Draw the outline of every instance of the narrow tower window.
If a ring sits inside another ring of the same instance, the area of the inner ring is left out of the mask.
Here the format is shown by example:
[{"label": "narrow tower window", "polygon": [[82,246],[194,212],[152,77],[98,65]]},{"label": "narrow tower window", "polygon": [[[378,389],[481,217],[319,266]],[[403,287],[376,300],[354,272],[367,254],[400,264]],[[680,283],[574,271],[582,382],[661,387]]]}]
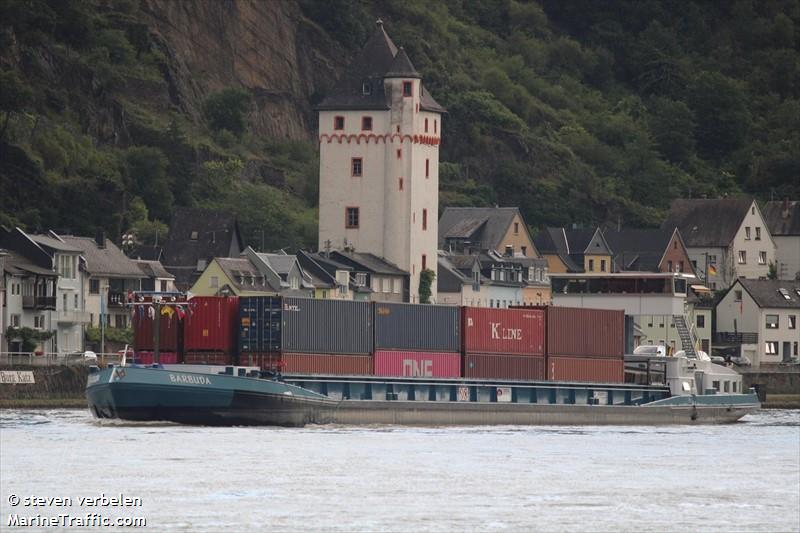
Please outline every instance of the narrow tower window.
[{"label": "narrow tower window", "polygon": [[427,133],[428,133],[429,129],[429,123],[428,118],[425,118],[424,125],[424,132]]},{"label": "narrow tower window", "polygon": [[413,83],[410,81],[404,81],[403,84],[403,96],[406,97],[411,97],[413,92]]},{"label": "narrow tower window", "polygon": [[362,131],[371,131],[372,129],[372,117],[368,116],[364,116],[366,117],[362,117]]},{"label": "narrow tower window", "polygon": [[351,229],[357,229],[359,226],[359,207],[346,207],[346,228]]},{"label": "narrow tower window", "polygon": [[425,166],[425,174],[426,178],[429,178],[429,167],[430,167],[429,163],[429,159],[426,159]]},{"label": "narrow tower window", "polygon": [[343,116],[335,116],[334,119],[334,130],[344,130],[345,120]]},{"label": "narrow tower window", "polygon": [[423,209],[422,212],[422,229],[423,231],[427,230],[427,209]]},{"label": "narrow tower window", "polygon": [[396,151],[396,155],[397,159],[401,159],[402,157],[402,149],[397,149]]},{"label": "narrow tower window", "polygon": [[399,190],[402,191],[404,188],[404,179],[401,177],[400,177],[398,182],[399,186]]},{"label": "narrow tower window", "polygon": [[434,128],[434,133],[437,133],[438,124],[438,120],[436,119],[434,119],[434,123],[433,130]]},{"label": "narrow tower window", "polygon": [[425,270],[427,267],[427,263],[426,258],[427,260],[426,254],[422,254],[421,259],[421,270]]},{"label": "narrow tower window", "polygon": [[351,163],[351,175],[354,177],[361,177],[363,172],[363,162],[362,158],[352,158]]}]

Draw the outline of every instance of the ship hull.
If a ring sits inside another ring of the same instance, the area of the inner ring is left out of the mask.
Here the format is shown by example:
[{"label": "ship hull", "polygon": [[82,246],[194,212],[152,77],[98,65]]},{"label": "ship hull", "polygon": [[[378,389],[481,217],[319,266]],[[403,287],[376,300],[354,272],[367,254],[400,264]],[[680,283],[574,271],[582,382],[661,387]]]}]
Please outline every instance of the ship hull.
[{"label": "ship hull", "polygon": [[[335,423],[349,425],[382,424],[431,426],[496,425],[652,425],[733,423],[761,407],[753,394],[668,397],[625,405],[574,404],[580,392],[575,385],[545,384],[553,403],[517,402],[527,385],[514,392],[514,402],[488,401],[398,400],[334,398],[286,382],[213,374],[202,374],[155,368],[125,367],[105,370],[91,375],[87,390],[89,410],[98,418],[134,421],[163,421],[187,424],[220,426],[251,425],[298,426]],[[334,389],[337,384],[354,389],[357,382],[329,381],[325,389]],[[619,392],[629,399],[637,389],[624,389]],[[584,386],[584,390],[597,394],[598,384]],[[473,383],[467,386],[486,389],[488,384]],[[465,387],[448,383],[436,383],[440,387]],[[654,397],[663,390],[642,391]],[[394,383],[395,387],[410,386],[407,381]],[[562,398],[571,398],[572,404],[558,403]],[[606,391],[607,398],[613,398],[613,392]]]}]

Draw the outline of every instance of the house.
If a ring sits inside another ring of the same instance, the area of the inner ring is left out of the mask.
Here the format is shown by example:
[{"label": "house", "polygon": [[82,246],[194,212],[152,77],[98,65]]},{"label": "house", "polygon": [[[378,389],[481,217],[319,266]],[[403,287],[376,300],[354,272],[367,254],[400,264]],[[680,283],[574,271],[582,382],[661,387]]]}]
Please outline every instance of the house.
[{"label": "house", "polygon": [[104,319],[107,327],[126,328],[130,326],[130,312],[125,306],[129,292],[141,290],[141,285],[145,275],[135,262],[125,256],[119,248],[109,239],[103,233],[99,233],[95,238],[66,235],[59,235],[60,240],[69,246],[79,250],[88,279],[82,288],[85,310],[89,315],[88,325],[98,327]]},{"label": "house", "polygon": [[612,250],[599,227],[592,229],[581,229],[547,228],[542,231],[534,238],[534,242],[539,252],[548,262],[548,268],[551,273],[604,272],[612,272],[613,268],[612,259]]},{"label": "house", "polygon": [[260,271],[266,275],[270,285],[277,288],[282,295],[298,297],[314,297],[314,287],[309,276],[304,271],[298,260],[297,256],[284,253],[260,253],[248,247],[242,255],[250,260]]},{"label": "house", "polygon": [[[405,51],[394,44],[379,20],[371,37],[349,65],[335,86],[317,107],[319,114],[320,167],[318,248],[367,254],[394,266],[396,272],[388,276],[408,278],[405,287],[379,289],[373,292],[412,302],[418,302],[420,272],[436,268],[438,225],[439,149],[442,134],[441,119],[445,109],[432,97]],[[431,287],[432,299],[436,300],[437,284],[435,278]]]},{"label": "house", "polygon": [[642,344],[668,346],[673,352],[682,349],[690,353],[707,346],[701,341],[708,340],[707,347],[711,350],[711,341],[707,327],[711,318],[706,305],[695,305],[698,299],[694,298],[692,286],[697,279],[692,273],[662,272],[619,272],[609,273],[578,273],[550,274],[553,290],[553,305],[598,309],[615,309],[624,310],[626,315],[632,317],[634,329]]},{"label": "house", "polygon": [[[11,326],[31,327],[43,331],[55,331],[53,337],[42,344],[42,350],[62,353],[83,349],[83,327],[89,320],[82,289],[86,281],[85,266],[81,260],[80,250],[66,243],[55,232],[44,235],[28,234],[18,227],[12,230],[0,229],[0,246],[10,252],[5,262],[6,287],[11,289],[11,293],[7,294],[6,323]],[[5,340],[10,346],[15,341],[9,338]]]},{"label": "house", "polygon": [[518,256],[537,258],[539,254],[518,207],[508,207],[479,208],[474,207],[446,207],[439,221],[439,234],[438,239],[439,249],[454,253],[462,253],[468,255],[472,253],[494,251],[502,255],[511,257]]},{"label": "house", "polygon": [[214,257],[188,292],[190,292],[195,296],[274,296],[280,294],[280,285],[274,280],[271,284],[266,274],[252,263],[250,259],[244,256],[236,258]]},{"label": "house", "polygon": [[4,316],[5,302],[5,272],[4,267],[7,254],[6,250],[0,248],[0,352],[7,351],[5,344],[5,332],[6,324]]},{"label": "house", "polygon": [[[507,268],[511,265],[524,271],[522,278],[523,290],[521,301],[524,305],[545,305],[552,301],[548,275],[548,263],[540,255],[529,232],[519,209],[515,207],[474,208],[470,207],[448,207],[444,211],[439,222],[439,247],[445,254],[467,256],[478,255],[484,258],[482,264],[486,263],[486,258],[501,256]],[[448,294],[444,300],[453,300],[452,291],[456,285],[448,284]],[[452,280],[449,264],[445,261],[443,274]],[[510,301],[507,294],[505,298],[490,297],[489,301]],[[486,300],[470,294],[466,300]],[[463,286],[469,291],[470,282]]]},{"label": "house", "polygon": [[175,287],[183,292],[193,285],[215,257],[238,257],[244,249],[243,243],[237,221],[232,213],[197,208],[177,207],[173,214],[169,234],[164,246],[162,263],[167,270],[175,276]]},{"label": "house", "polygon": [[677,227],[670,229],[623,229],[619,230],[609,229],[602,232],[611,249],[614,271],[687,272],[695,274],[684,242]]},{"label": "house", "polygon": [[768,202],[764,209],[764,217],[776,247],[775,258],[778,279],[789,280],[800,280],[800,201],[791,201],[785,200],[780,202],[776,201]]},{"label": "house", "polygon": [[344,251],[330,251],[330,258],[337,263],[348,266],[352,268],[350,281],[351,289],[354,293],[353,299],[383,302],[409,302],[409,273],[404,271],[385,260],[372,254],[367,253]]},{"label": "house", "polygon": [[679,199],[672,202],[668,216],[661,227],[670,230],[677,226],[686,245],[693,268],[711,290],[727,289],[737,278],[759,279],[768,277],[769,264],[775,261],[775,245],[766,222],[755,200],[748,198],[725,198],[721,199]]},{"label": "house", "polygon": [[141,291],[168,292],[176,292],[175,283],[175,276],[168,272],[158,260],[153,260],[135,259],[134,262],[146,277],[141,282]]},{"label": "house", "polygon": [[[34,249],[29,257],[20,252],[6,250],[3,259],[2,284],[5,288],[3,305],[0,309],[3,339],[4,344],[0,344],[0,351],[22,352],[21,339],[11,336],[5,337],[6,327],[29,328],[39,331],[53,331],[55,327],[55,320],[53,316],[56,306],[56,289],[58,276],[54,270],[45,266],[51,261],[43,251]],[[38,351],[56,352],[55,337],[36,346]]]},{"label": "house", "polygon": [[716,306],[716,328],[718,341],[741,347],[742,354],[748,357],[754,366],[785,362],[797,357],[800,340],[800,329],[797,324],[800,317],[800,282],[788,280],[753,280],[741,278],[734,282]]},{"label": "house", "polygon": [[440,291],[437,303],[442,304],[506,308],[513,305],[549,305],[550,286],[546,261],[541,259],[502,256],[493,251],[479,254],[451,254],[440,250],[437,276],[440,278]]},{"label": "house", "polygon": [[352,300],[355,290],[362,288],[355,286],[351,279],[352,267],[338,262],[323,254],[316,254],[298,250],[297,257],[299,262],[305,273],[309,276],[311,283],[314,287],[314,298]]}]

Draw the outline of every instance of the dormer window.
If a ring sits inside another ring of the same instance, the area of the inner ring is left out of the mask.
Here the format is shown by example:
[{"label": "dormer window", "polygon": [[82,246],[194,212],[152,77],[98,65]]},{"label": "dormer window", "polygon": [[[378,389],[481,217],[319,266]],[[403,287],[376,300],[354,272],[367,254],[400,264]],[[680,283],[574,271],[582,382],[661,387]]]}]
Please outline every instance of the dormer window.
[{"label": "dormer window", "polygon": [[413,94],[413,82],[409,81],[404,81],[403,84],[403,96],[406,97],[411,97]]},{"label": "dormer window", "polygon": [[342,116],[335,116],[334,119],[334,130],[343,130],[345,125],[345,118]]},{"label": "dormer window", "polygon": [[372,92],[372,86],[370,82],[365,80],[362,84],[362,94],[365,95],[370,95]]},{"label": "dormer window", "polygon": [[362,117],[362,131],[371,131],[373,126],[372,123],[372,117],[368,116],[364,116],[366,117]]},{"label": "dormer window", "polygon": [[190,240],[195,241],[197,241],[199,237],[199,235],[197,231],[192,231],[190,235]]}]

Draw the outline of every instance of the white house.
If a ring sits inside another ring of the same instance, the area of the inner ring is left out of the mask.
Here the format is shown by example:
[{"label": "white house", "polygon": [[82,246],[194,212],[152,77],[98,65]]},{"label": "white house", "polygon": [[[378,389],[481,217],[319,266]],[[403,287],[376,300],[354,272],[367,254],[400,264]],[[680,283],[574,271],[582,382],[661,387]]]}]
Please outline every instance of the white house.
[{"label": "white house", "polygon": [[775,262],[775,245],[766,222],[755,200],[748,198],[727,198],[723,199],[680,199],[672,202],[668,217],[661,226],[665,229],[679,228],[695,271],[711,290],[721,290],[727,288],[739,277],[751,279],[767,279],[770,263]]},{"label": "white house", "polygon": [[533,287],[544,285],[549,289],[546,260],[540,259],[505,257],[493,252],[472,255],[456,254],[440,251],[438,264],[439,292],[437,304],[503,308],[521,305],[542,305],[548,302],[531,300],[529,290]]},{"label": "white house", "polygon": [[785,200],[768,202],[764,210],[764,215],[776,246],[776,268],[778,279],[791,280],[800,280],[800,201],[791,201]]},{"label": "white house", "polygon": [[107,327],[126,328],[130,325],[129,310],[125,307],[128,292],[142,290],[141,283],[146,276],[134,261],[125,256],[115,244],[102,233],[93,238],[68,235],[60,235],[59,238],[66,244],[80,251],[88,278],[82,287],[85,309],[89,316],[89,324],[97,328],[104,319]]},{"label": "white house", "polygon": [[[318,107],[320,156],[319,248],[372,254],[408,273],[410,280],[408,295],[411,302],[418,301],[419,275],[423,269],[436,269],[437,251],[439,145],[441,138],[441,117],[445,110],[428,92],[421,77],[402,48],[397,48],[379,21],[372,36],[332,90]],[[431,289],[434,302],[437,292],[435,279]]]},{"label": "white house", "polygon": [[760,280],[738,279],[716,306],[716,328],[718,337],[734,344],[742,344],[742,354],[747,356],[754,365],[781,363],[797,357],[800,343],[800,328],[797,323],[800,318],[800,281],[776,280]]}]

